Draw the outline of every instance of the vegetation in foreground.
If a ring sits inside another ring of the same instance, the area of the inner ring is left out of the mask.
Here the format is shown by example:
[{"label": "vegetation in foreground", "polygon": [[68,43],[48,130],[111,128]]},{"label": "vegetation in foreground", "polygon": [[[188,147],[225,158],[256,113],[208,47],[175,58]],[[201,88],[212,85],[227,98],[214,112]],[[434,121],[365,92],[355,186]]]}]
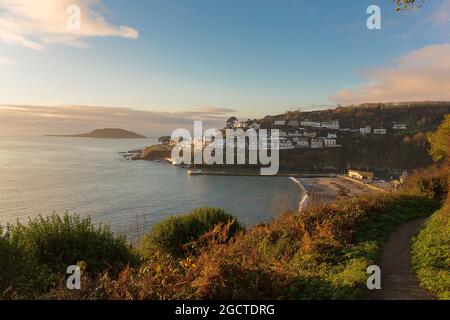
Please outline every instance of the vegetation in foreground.
[{"label": "vegetation in foreground", "polygon": [[[316,205],[303,212],[280,216],[271,223],[257,226],[245,231],[230,215],[219,209],[204,208],[194,211],[189,215],[163,221],[133,249],[123,238],[115,235],[106,227],[95,227],[90,220],[74,216],[39,218],[31,221],[26,225],[9,225],[0,231],[0,297],[11,298],[108,299],[352,299],[361,297],[365,294],[366,267],[377,262],[385,238],[397,226],[409,220],[424,216],[429,216],[438,210],[445,198],[448,204],[435,214],[416,238],[413,247],[413,261],[422,286],[444,299],[449,299],[449,200],[448,196],[449,176],[449,137],[438,133],[430,140],[433,158],[436,153],[440,162],[428,170],[416,172],[408,180],[403,192],[388,194],[367,195],[341,200],[329,205]],[[83,271],[82,291],[67,291],[64,281],[67,265],[79,264]],[[446,129],[450,120],[449,116],[439,130]]]},{"label": "vegetation in foreground", "polygon": [[0,295],[11,298],[33,297],[45,293],[50,289],[57,286],[64,281],[66,269],[70,265],[80,264],[87,274],[97,275],[107,271],[112,275],[116,274],[128,265],[137,266],[138,259],[123,237],[116,236],[105,226],[96,227],[89,218],[80,218],[79,216],[66,214],[61,217],[55,214],[45,218],[41,217],[29,221],[27,225],[19,224],[9,225],[4,229],[0,229]]},{"label": "vegetation in foreground", "polygon": [[422,287],[428,290],[441,299],[450,300],[450,195],[448,194],[450,182],[450,115],[447,115],[444,121],[435,133],[429,133],[429,140],[431,145],[430,152],[433,159],[439,163],[426,172],[419,172],[415,178],[416,184],[421,191],[433,194],[436,199],[447,199],[444,207],[430,218],[423,229],[414,240],[412,248],[412,254],[413,264]]},{"label": "vegetation in foreground", "polygon": [[450,207],[448,204],[446,207],[434,214],[426,224],[424,228],[415,239],[412,247],[413,265],[416,271],[422,287],[428,290],[441,299],[450,300]]},{"label": "vegetation in foreground", "polygon": [[[320,205],[298,214],[283,215],[270,224],[257,226],[247,231],[240,230],[234,219],[221,210],[205,208],[181,219],[176,223],[171,219],[162,223],[134,251],[120,238],[116,238],[108,231],[93,228],[89,220],[66,216],[62,220],[56,217],[34,220],[27,226],[9,226],[1,239],[1,270],[3,296],[7,298],[31,298],[43,296],[54,298],[99,299],[345,299],[361,297],[364,293],[367,267],[377,261],[383,241],[390,231],[397,225],[416,217],[428,215],[439,207],[439,202],[424,196],[386,194],[342,200],[332,205]],[[63,280],[66,266],[82,262],[85,267],[82,291],[66,291]],[[175,251],[165,243],[176,243],[189,250]],[[135,265],[134,252],[139,252],[141,256],[140,265]],[[197,220],[206,228],[191,228],[192,222]],[[170,230],[183,230],[183,236],[179,238]]]}]

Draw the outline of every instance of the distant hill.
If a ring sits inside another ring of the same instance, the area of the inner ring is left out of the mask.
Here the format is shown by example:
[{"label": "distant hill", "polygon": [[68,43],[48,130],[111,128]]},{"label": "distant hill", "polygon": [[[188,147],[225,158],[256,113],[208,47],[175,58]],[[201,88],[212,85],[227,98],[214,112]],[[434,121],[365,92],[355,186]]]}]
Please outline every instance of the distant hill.
[{"label": "distant hill", "polygon": [[275,119],[296,120],[302,121],[307,119],[313,121],[339,120],[341,128],[359,128],[370,125],[374,128],[379,128],[383,127],[388,129],[392,127],[393,123],[403,123],[407,125],[408,133],[413,134],[435,130],[443,120],[445,114],[450,114],[450,102],[435,102],[427,101],[425,102],[410,102],[388,103],[369,103],[358,105],[353,105],[326,110],[312,111],[305,112],[299,111],[291,111],[281,115],[268,116],[260,120],[263,123],[272,123]]},{"label": "distant hill", "polygon": [[112,139],[129,139],[146,138],[146,137],[133,132],[118,128],[107,128],[103,129],[96,129],[88,133],[79,134],[75,135],[49,135],[47,136],[60,137],[80,137],[89,138]]}]

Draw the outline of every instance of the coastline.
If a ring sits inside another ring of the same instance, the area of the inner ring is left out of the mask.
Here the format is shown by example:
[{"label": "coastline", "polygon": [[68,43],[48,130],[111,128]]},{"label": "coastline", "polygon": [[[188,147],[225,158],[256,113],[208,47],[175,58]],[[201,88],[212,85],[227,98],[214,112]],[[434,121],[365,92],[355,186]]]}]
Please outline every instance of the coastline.
[{"label": "coastline", "polygon": [[299,178],[291,177],[289,178],[296,183],[302,191],[303,191],[304,195],[300,201],[299,204],[297,211],[300,212],[301,212],[307,209],[310,203],[310,194],[308,190],[304,187]]},{"label": "coastline", "polygon": [[290,177],[291,180],[298,184],[299,188],[305,193],[300,202],[298,211],[300,212],[306,210],[310,205],[323,203],[328,204],[340,199],[347,198],[359,195],[380,192],[380,190],[376,190],[364,184],[360,184],[347,180],[340,176],[330,176],[326,177]]}]

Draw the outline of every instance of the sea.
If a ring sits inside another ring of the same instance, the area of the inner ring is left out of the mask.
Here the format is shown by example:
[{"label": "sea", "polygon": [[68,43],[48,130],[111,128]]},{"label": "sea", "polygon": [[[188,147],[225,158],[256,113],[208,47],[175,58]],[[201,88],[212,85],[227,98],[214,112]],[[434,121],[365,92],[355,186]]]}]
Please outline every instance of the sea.
[{"label": "sea", "polygon": [[149,231],[154,224],[170,216],[185,214],[195,208],[204,207],[214,207],[223,208],[246,227],[270,221],[279,214],[297,209],[304,193],[297,183],[287,177],[200,176],[190,176],[185,169],[168,164],[149,161],[133,161],[125,159],[122,152],[141,148],[156,143],[156,138],[119,140],[63,137],[0,137],[0,225],[17,222],[25,223],[31,218],[41,215],[76,213],[82,216],[90,216],[95,224],[109,224],[112,230],[133,238]]}]

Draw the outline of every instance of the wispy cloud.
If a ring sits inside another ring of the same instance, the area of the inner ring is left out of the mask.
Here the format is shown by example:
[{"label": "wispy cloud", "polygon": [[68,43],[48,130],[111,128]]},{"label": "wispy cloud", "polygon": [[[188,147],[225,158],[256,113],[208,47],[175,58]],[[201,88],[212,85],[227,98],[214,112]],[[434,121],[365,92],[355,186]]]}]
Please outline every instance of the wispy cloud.
[{"label": "wispy cloud", "polygon": [[[77,47],[86,47],[87,45],[83,39],[90,37],[101,37],[112,36],[135,39],[139,36],[138,31],[130,27],[124,26],[115,26],[109,23],[98,11],[103,5],[100,0],[0,0],[0,41],[10,45],[21,46],[36,50],[42,50],[49,44],[57,43]],[[69,16],[66,9],[71,5],[77,5],[81,10],[81,28],[77,30],[68,29],[67,22]]]},{"label": "wispy cloud", "polygon": [[428,46],[414,51],[396,60],[393,66],[376,70],[371,70],[365,74],[366,84],[357,87],[352,89],[343,90],[336,94],[331,99],[339,103],[344,104],[370,102],[402,101],[423,100],[450,100],[450,44]]},{"label": "wispy cloud", "polygon": [[149,135],[156,134],[170,134],[174,128],[192,128],[194,120],[203,120],[206,127],[214,128],[223,126],[230,114],[236,111],[232,109],[204,106],[193,108],[189,111],[167,112],[144,111],[131,108],[86,106],[31,106],[9,105],[0,105],[0,132],[9,133],[19,133],[50,134],[57,133],[68,134],[89,131],[96,128],[117,127],[128,129]]}]

